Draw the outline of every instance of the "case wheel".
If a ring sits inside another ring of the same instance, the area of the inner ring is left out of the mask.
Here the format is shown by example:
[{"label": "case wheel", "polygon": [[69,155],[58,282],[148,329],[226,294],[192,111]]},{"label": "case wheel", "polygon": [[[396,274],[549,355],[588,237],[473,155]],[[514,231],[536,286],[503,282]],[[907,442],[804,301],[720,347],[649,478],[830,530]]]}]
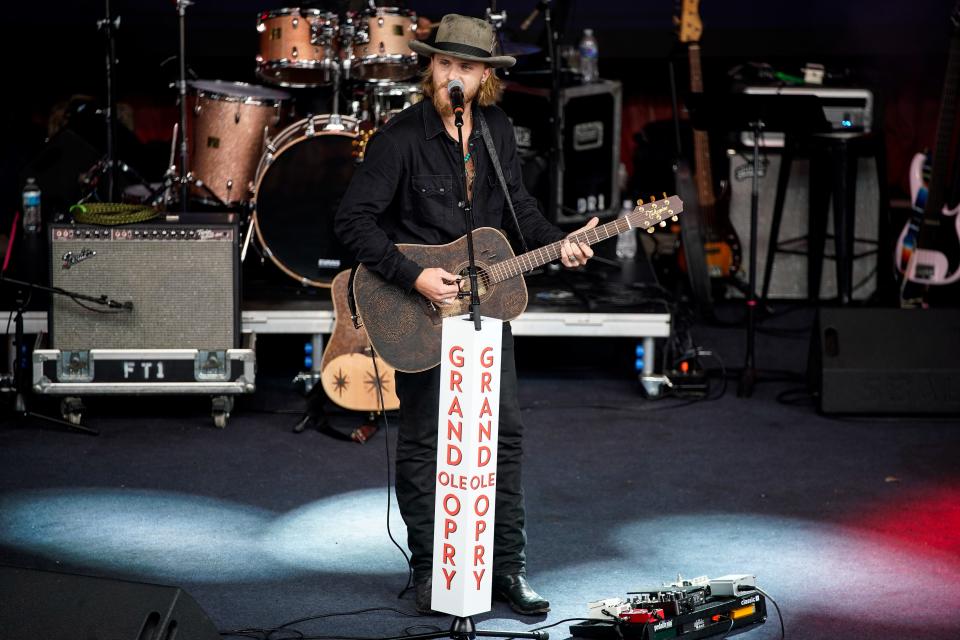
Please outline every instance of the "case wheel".
[{"label": "case wheel", "polygon": [[80,397],[65,397],[61,402],[60,406],[62,418],[71,424],[78,425],[81,423],[82,413],[85,408]]},{"label": "case wheel", "polygon": [[234,404],[234,400],[232,396],[214,396],[212,399],[212,416],[215,427],[222,429],[225,428]]}]

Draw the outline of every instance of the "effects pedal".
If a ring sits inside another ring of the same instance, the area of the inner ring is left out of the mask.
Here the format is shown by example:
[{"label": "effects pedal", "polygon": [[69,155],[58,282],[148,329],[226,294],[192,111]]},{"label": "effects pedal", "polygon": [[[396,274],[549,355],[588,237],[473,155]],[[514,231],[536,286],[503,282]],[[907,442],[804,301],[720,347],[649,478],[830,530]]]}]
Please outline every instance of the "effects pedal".
[{"label": "effects pedal", "polygon": [[673,394],[678,397],[695,398],[702,398],[707,396],[709,388],[709,383],[705,372],[698,359],[694,358],[682,359],[673,369],[667,370],[665,374],[670,381]]}]

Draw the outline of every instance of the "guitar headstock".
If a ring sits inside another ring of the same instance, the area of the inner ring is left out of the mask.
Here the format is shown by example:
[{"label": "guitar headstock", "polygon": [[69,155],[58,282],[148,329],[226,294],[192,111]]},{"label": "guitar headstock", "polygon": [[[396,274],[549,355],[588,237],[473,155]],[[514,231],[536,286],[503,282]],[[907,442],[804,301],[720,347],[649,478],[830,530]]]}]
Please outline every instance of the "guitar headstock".
[{"label": "guitar headstock", "polygon": [[626,216],[631,227],[644,229],[649,233],[653,233],[656,226],[667,227],[667,220],[678,221],[678,216],[683,210],[683,204],[677,195],[669,196],[664,192],[661,200],[651,196],[651,201],[645,204],[642,199],[637,201],[637,205],[633,212]]},{"label": "guitar headstock", "polygon": [[702,34],[703,27],[699,12],[699,0],[680,0],[679,5],[679,16],[674,16],[674,21],[678,28],[679,41],[683,43],[699,42]]}]

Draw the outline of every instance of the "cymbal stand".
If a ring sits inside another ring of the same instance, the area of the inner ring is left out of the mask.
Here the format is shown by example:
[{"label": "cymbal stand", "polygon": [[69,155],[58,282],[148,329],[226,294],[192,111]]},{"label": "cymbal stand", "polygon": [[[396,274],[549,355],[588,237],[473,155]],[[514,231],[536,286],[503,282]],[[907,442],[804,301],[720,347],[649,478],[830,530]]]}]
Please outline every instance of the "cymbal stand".
[{"label": "cymbal stand", "polygon": [[120,24],[120,17],[113,18],[111,14],[110,0],[105,0],[105,18],[97,22],[98,29],[104,34],[106,43],[106,78],[107,100],[106,112],[107,124],[107,152],[106,165],[108,180],[108,200],[114,203],[117,199],[116,160],[116,151],[115,146],[117,137],[116,118],[116,105],[115,76],[116,54],[115,34]]},{"label": "cymbal stand", "polygon": [[[496,0],[491,0],[491,6],[486,9],[486,19],[493,26],[496,39],[499,49],[499,53],[503,54],[504,48],[502,33],[502,29],[507,20],[507,14],[506,10],[496,11]],[[504,76],[510,76],[508,69],[503,69]]]},{"label": "cymbal stand", "polygon": [[186,9],[194,3],[190,0],[176,0],[179,28],[179,78],[178,85],[180,120],[179,124],[180,130],[180,168],[181,174],[179,178],[181,192],[180,196],[182,212],[186,213],[188,205],[189,177],[188,153],[187,116],[187,91],[185,49],[185,25]]}]

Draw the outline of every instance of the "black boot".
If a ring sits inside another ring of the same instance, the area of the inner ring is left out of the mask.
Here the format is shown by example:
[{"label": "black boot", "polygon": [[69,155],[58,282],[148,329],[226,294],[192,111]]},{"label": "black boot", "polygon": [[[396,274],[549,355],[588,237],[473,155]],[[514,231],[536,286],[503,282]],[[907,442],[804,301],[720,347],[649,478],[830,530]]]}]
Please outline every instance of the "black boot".
[{"label": "black boot", "polygon": [[501,600],[507,601],[515,612],[526,615],[531,615],[545,613],[550,611],[550,603],[534,591],[529,585],[524,574],[509,574],[507,575],[495,575],[493,579],[492,588],[494,596]]},{"label": "black boot", "polygon": [[422,615],[431,615],[436,616],[441,614],[431,609],[432,599],[432,578],[428,576],[419,580],[415,580],[415,608],[418,613]]}]

